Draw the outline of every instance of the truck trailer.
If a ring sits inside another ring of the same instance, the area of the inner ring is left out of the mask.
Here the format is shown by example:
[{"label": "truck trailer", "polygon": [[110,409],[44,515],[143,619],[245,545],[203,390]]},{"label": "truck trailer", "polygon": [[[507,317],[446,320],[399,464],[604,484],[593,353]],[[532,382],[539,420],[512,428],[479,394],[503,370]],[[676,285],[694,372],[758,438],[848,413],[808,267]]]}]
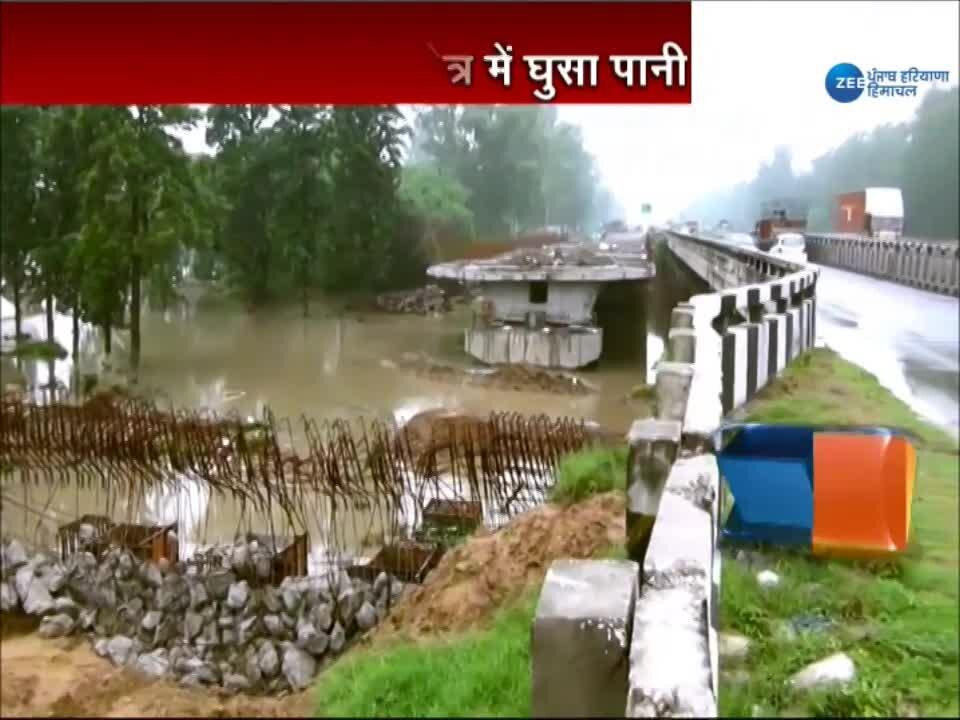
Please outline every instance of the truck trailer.
[{"label": "truck trailer", "polygon": [[753,234],[757,248],[762,251],[769,252],[777,243],[780,233],[805,233],[808,208],[806,201],[800,198],[792,197],[787,197],[767,201],[763,203],[761,210],[761,218],[756,222]]},{"label": "truck trailer", "polygon": [[902,236],[904,223],[904,208],[902,194],[900,188],[874,187],[858,191],[841,194],[836,197],[833,228],[834,232],[864,236],[876,239],[897,239]]}]

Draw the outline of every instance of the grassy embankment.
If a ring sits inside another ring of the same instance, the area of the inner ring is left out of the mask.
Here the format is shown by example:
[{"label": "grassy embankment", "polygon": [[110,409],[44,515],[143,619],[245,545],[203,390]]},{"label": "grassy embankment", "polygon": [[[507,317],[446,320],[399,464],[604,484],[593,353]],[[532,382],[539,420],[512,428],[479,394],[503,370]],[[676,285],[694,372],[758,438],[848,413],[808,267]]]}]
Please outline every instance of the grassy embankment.
[{"label": "grassy embankment", "polygon": [[[948,436],[921,421],[868,374],[827,351],[816,351],[771,385],[747,409],[750,418],[764,421],[892,425],[910,430],[920,437],[911,549],[898,561],[880,565],[816,560],[803,555],[770,553],[765,557],[782,578],[776,590],[761,592],[751,572],[735,561],[725,562],[721,608],[723,629],[740,632],[753,640],[749,654],[739,667],[725,667],[720,700],[722,714],[750,716],[759,705],[767,715],[808,713],[822,716],[908,713],[957,715],[957,557],[957,443]],[[323,674],[316,689],[319,715],[529,716],[530,686],[529,635],[536,594],[502,611],[489,628],[462,635],[355,651]],[[573,456],[565,463],[552,500],[573,504],[597,492],[624,488],[625,452],[598,451]],[[845,690],[816,694],[792,694],[784,684],[790,674],[836,650],[846,650],[858,667],[857,682]],[[837,629],[784,641],[776,636],[786,618],[818,612],[836,621]],[[607,555],[622,557],[622,549],[614,549]],[[739,684],[727,670],[741,673]]]},{"label": "grassy embankment", "polygon": [[[723,564],[721,630],[737,632],[751,638],[751,648],[741,666],[725,661],[721,678],[720,709],[722,715],[853,716],[958,715],[958,441],[917,418],[909,408],[880,386],[874,377],[827,350],[816,350],[790,368],[784,376],[759,394],[745,414],[755,421],[898,426],[915,434],[918,458],[910,546],[904,556],[892,561],[867,563],[815,559],[806,554],[768,552],[764,558],[781,577],[780,586],[767,591],[758,586],[752,570],[730,559]],[[847,688],[810,693],[791,690],[785,680],[806,665],[839,650],[848,653],[857,668],[857,680]],[[830,623],[825,630],[797,634],[788,628],[789,618],[814,615]]]}]

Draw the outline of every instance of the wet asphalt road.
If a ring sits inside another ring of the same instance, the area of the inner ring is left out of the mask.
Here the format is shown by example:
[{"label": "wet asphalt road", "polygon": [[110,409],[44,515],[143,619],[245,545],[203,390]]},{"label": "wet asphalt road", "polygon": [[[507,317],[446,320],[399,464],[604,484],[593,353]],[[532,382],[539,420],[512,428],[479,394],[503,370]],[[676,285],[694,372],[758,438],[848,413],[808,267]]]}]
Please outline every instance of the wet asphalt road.
[{"label": "wet asphalt road", "polygon": [[845,357],[877,376],[883,385],[925,417],[955,434],[960,434],[960,302],[957,298],[937,294],[833,268],[817,265],[821,272],[817,290],[818,306],[817,331],[818,339]]}]

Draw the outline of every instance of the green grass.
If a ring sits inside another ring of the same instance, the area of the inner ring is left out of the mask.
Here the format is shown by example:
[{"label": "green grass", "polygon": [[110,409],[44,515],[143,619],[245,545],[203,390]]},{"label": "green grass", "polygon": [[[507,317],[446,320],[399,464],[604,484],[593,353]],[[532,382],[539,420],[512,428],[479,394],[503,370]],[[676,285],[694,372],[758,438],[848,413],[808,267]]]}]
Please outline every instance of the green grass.
[{"label": "green grass", "polygon": [[489,629],[418,642],[402,642],[390,647],[355,650],[321,675],[316,688],[317,716],[322,717],[428,717],[529,716],[531,692],[529,640],[536,597],[528,597],[500,611]]},{"label": "green grass", "polygon": [[68,355],[68,351],[56,342],[43,340],[39,341],[28,340],[19,342],[11,354],[22,359],[65,359]]},{"label": "green grass", "polygon": [[574,504],[596,494],[616,490],[625,490],[627,455],[629,450],[624,446],[615,448],[593,448],[568,455],[561,461],[557,475],[557,480],[550,492],[549,501],[565,505]]},{"label": "green grass", "polygon": [[[721,630],[736,631],[753,639],[750,653],[740,668],[726,662],[721,678],[720,711],[723,716],[750,716],[754,705],[768,713],[795,716],[892,716],[909,713],[931,716],[957,716],[960,691],[958,656],[958,441],[916,417],[908,407],[879,385],[874,377],[827,350],[812,351],[747,406],[745,416],[753,421],[883,425],[902,428],[917,435],[918,472],[913,505],[910,547],[902,557],[886,562],[860,562],[816,559],[806,554],[767,551],[767,557],[782,583],[772,591],[759,589],[752,571],[730,558],[723,564]],[[784,681],[807,664],[839,650],[848,653],[857,667],[857,680],[846,689],[815,693],[792,692]],[[790,642],[776,636],[789,617],[814,613],[832,620],[835,626],[823,632],[802,634]],[[743,672],[737,683],[730,671]]]}]

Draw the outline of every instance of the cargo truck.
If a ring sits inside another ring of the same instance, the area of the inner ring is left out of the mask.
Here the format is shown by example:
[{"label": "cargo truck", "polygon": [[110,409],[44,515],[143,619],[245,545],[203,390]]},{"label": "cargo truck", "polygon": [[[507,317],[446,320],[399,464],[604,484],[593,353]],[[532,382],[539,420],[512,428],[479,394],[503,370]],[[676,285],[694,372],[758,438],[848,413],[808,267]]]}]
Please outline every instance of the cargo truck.
[{"label": "cargo truck", "polygon": [[757,248],[765,252],[769,251],[778,243],[778,236],[782,233],[804,233],[806,229],[806,220],[808,209],[804,201],[796,198],[784,198],[764,203],[762,209],[762,217],[755,225],[753,234],[756,242]]},{"label": "cargo truck", "polygon": [[841,194],[836,197],[833,230],[838,233],[853,234],[878,239],[897,239],[902,236],[904,223],[904,208],[901,190],[897,188],[885,187],[874,187],[858,191]]}]

